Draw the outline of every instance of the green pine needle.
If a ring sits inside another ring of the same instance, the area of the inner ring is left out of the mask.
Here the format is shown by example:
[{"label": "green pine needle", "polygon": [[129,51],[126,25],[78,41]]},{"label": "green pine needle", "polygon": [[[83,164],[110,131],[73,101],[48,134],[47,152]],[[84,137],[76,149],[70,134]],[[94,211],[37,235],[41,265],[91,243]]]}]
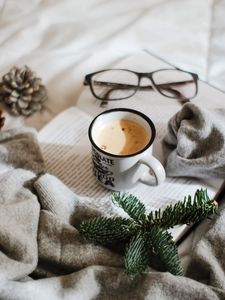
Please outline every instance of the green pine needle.
[{"label": "green pine needle", "polygon": [[132,276],[135,276],[145,271],[148,266],[149,262],[149,250],[147,245],[145,236],[143,232],[139,231],[136,235],[133,236],[128,245],[126,249],[125,256],[125,266],[128,274]]},{"label": "green pine needle", "polygon": [[177,250],[176,245],[167,229],[179,224],[188,224],[197,222],[209,216],[217,211],[217,204],[208,198],[207,190],[200,189],[195,192],[193,202],[191,196],[185,197],[183,201],[177,202],[174,206],[170,205],[166,207],[164,211],[157,210],[146,216],[146,209],[144,205],[139,199],[132,195],[116,193],[113,193],[113,201],[118,205],[129,215],[131,219],[119,217],[108,218],[104,217],[97,217],[82,222],[79,228],[80,233],[88,240],[104,245],[111,245],[120,243],[127,244],[125,255],[125,266],[128,273],[133,276],[144,272],[150,263],[150,259],[152,254],[158,258],[164,266],[166,270],[175,275],[183,275],[183,271]]},{"label": "green pine needle", "polygon": [[132,220],[119,217],[108,218],[104,217],[96,217],[88,220],[83,221],[80,225],[79,230],[84,237],[86,239],[103,245],[112,244],[116,242],[125,241],[133,235],[137,230],[136,224]]},{"label": "green pine needle", "polygon": [[149,214],[147,223],[152,226],[153,225],[158,225],[163,228],[167,229],[172,227],[176,225],[185,224],[191,224],[195,223],[204,219],[210,215],[216,212],[217,208],[214,201],[210,200],[206,190],[201,189],[196,191],[193,202],[190,195],[184,198],[184,201],[179,201],[173,206],[171,205],[167,206],[163,212],[160,209]]},{"label": "green pine needle", "polygon": [[145,216],[146,210],[146,209],[143,203],[136,197],[135,196],[126,194],[127,193],[121,194],[118,192],[119,193],[114,193],[112,194],[112,198],[113,202],[117,204],[120,207],[133,219],[137,222],[139,223],[143,223],[146,219],[146,214]]},{"label": "green pine needle", "polygon": [[157,226],[154,226],[150,228],[150,230],[146,233],[145,237],[150,248],[151,247],[152,251],[159,259],[164,266],[171,274],[183,276],[184,274],[179,256],[178,254],[176,245],[171,234],[165,230]]}]

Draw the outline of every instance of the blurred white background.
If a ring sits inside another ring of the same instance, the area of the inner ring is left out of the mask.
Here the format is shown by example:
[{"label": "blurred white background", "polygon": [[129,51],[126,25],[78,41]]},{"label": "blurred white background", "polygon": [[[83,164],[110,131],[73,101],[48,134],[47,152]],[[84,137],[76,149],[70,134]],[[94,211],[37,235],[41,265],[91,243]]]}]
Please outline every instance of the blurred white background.
[{"label": "blurred white background", "polygon": [[141,49],[146,49],[178,67],[198,73],[201,79],[206,81],[218,88],[225,91],[225,16],[225,0],[112,0],[0,0],[0,75],[6,73],[12,65],[20,66],[25,64],[36,71],[48,88],[50,98],[45,111],[29,118],[26,122],[40,128],[54,116],[67,107],[76,103],[83,89],[82,81],[85,74],[94,71],[107,67],[112,67],[116,62],[124,57]]}]

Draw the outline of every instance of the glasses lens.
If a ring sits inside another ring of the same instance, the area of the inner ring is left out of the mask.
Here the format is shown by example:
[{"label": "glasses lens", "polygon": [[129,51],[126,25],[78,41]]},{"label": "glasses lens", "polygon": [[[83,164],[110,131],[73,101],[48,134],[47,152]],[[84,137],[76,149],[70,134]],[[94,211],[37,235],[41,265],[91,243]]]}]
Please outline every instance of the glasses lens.
[{"label": "glasses lens", "polygon": [[161,93],[166,96],[172,98],[188,99],[193,98],[196,94],[196,90],[197,88],[195,80],[192,75],[186,72],[170,69],[172,70],[162,70],[155,72],[154,72],[152,77],[155,84],[158,88]]},{"label": "glasses lens", "polygon": [[138,76],[130,71],[122,70],[106,70],[108,71],[103,71],[96,74],[92,77],[92,83],[91,81],[93,91],[96,96],[101,99],[106,100],[116,100],[128,98],[133,95],[136,91],[138,87]]}]

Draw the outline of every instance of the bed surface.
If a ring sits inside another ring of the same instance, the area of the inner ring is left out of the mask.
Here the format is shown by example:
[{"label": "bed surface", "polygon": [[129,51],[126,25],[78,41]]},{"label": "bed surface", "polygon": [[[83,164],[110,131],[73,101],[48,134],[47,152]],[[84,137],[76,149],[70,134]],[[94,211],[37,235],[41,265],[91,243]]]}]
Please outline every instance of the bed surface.
[{"label": "bed surface", "polygon": [[179,67],[198,73],[200,78],[220,89],[224,90],[225,70],[224,57],[225,49],[225,23],[223,13],[225,6],[224,1],[192,0],[181,1],[177,0],[162,1],[158,0],[129,1],[131,0],[116,1],[98,0],[82,1],[66,0],[62,1],[20,0],[1,0],[0,5],[0,76],[4,74],[14,65],[18,66],[27,65],[41,77],[48,90],[49,98],[43,111],[25,119],[7,115],[7,127],[13,127],[24,123],[39,130],[55,116],[66,108],[75,104],[83,90],[82,82],[85,74],[108,67],[112,67],[120,60],[141,49],[145,49]]}]

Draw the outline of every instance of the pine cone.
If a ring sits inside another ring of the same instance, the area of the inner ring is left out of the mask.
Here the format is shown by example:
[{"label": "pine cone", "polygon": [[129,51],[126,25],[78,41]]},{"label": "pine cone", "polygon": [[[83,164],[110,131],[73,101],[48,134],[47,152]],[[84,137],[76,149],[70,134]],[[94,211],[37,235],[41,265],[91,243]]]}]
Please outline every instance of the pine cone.
[{"label": "pine cone", "polygon": [[5,119],[6,118],[2,116],[2,112],[0,109],[0,131],[1,129],[4,125]]},{"label": "pine cone", "polygon": [[45,86],[41,84],[41,78],[37,78],[34,72],[30,70],[29,66],[25,66],[21,68],[15,67],[11,68],[9,72],[3,76],[2,81],[0,85],[0,89],[1,99],[14,115],[21,115],[28,116],[37,111],[42,109],[43,102],[47,100],[47,92]]}]

